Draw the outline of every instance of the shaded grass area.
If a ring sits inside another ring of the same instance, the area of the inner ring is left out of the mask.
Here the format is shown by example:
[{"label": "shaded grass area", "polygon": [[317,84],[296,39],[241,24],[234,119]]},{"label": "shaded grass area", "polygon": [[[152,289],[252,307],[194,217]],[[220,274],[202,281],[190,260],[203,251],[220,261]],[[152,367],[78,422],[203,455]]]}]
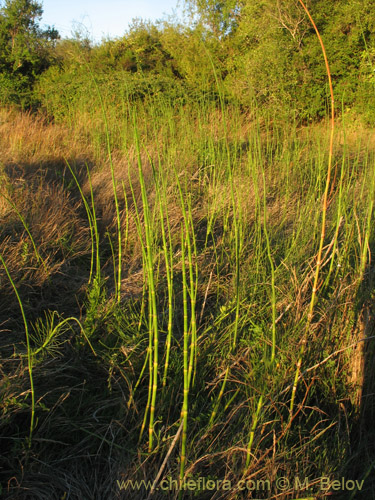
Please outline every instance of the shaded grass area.
[{"label": "shaded grass area", "polygon": [[[173,486],[189,479],[197,482],[192,490],[181,488],[181,498],[322,498],[335,490],[321,487],[320,478],[363,480],[361,491],[339,490],[337,498],[372,498],[374,453],[371,446],[373,403],[372,359],[373,313],[373,215],[375,151],[370,132],[341,123],[336,136],[321,277],[292,414],[290,400],[310,298],[320,234],[321,202],[324,190],[328,140],[325,123],[301,129],[255,110],[247,116],[236,106],[218,110],[213,102],[175,106],[159,97],[134,109],[122,102],[122,113],[103,100],[103,106],[76,109],[57,124],[44,118],[2,110],[0,124],[1,168],[0,251],[14,287],[2,265],[0,269],[2,382],[0,479],[3,498],[147,498],[151,488],[143,484],[133,490],[119,488],[129,480],[166,481]],[[199,479],[230,482],[230,488],[205,489]],[[19,293],[29,329],[29,350],[25,341],[25,329],[14,289]],[[174,488],[154,490],[153,498],[178,498]],[[30,433],[31,393],[34,397],[35,420]],[[291,487],[281,491],[276,480],[287,477]],[[268,481],[265,488],[251,488],[253,481]],[[250,487],[242,491],[238,484],[243,479]],[[34,390],[30,389],[30,363]]]}]

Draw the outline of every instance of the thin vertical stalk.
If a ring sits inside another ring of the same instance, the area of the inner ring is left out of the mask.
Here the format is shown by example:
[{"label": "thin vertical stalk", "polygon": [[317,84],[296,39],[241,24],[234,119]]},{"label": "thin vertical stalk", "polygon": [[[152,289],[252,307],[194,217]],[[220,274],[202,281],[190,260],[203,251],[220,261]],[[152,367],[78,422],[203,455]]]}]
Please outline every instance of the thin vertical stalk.
[{"label": "thin vertical stalk", "polygon": [[371,231],[371,225],[373,213],[374,205],[375,180],[374,174],[372,177],[372,183],[370,191],[370,199],[368,205],[366,224],[363,242],[360,263],[360,274],[359,283],[362,281],[366,268],[368,262],[369,246],[369,242]]},{"label": "thin vertical stalk", "polygon": [[153,448],[154,422],[156,399],[158,384],[158,352],[159,338],[157,312],[156,295],[154,276],[154,259],[153,242],[151,224],[150,210],[147,197],[147,192],[143,172],[140,151],[140,145],[135,113],[134,112],[133,119],[135,142],[137,155],[139,179],[140,181],[143,210],[146,245],[146,266],[148,279],[149,297],[150,327],[149,326],[150,344],[152,345],[153,353],[152,359],[150,358],[150,364],[152,361],[152,389],[149,426],[149,453]]},{"label": "thin vertical stalk", "polygon": [[[153,338],[150,332],[149,334],[149,342],[146,359],[148,358],[149,362],[149,381],[147,402],[143,420],[140,433],[139,440],[140,441],[146,426],[148,413],[150,408],[152,399],[153,383]],[[150,305],[148,310],[149,324],[149,333],[152,329],[152,314]],[[148,290],[149,298],[149,305],[151,297],[150,290]],[[153,436],[153,432],[151,432],[151,443]],[[149,440],[149,452],[150,450],[150,438]],[[149,426],[149,434],[150,432],[150,424]]]},{"label": "thin vertical stalk", "polygon": [[[81,196],[82,200],[84,204],[88,219],[90,229],[91,245],[91,251],[90,272],[88,282],[91,285],[94,263],[94,252],[96,255],[96,279],[98,284],[100,284],[100,278],[101,272],[100,265],[99,242],[99,238],[95,208],[92,185],[89,170],[86,164],[87,169],[90,188],[90,192],[92,208],[91,211],[89,206],[80,184],[68,160],[65,159],[66,164],[76,184]],[[93,241],[95,236],[95,242]]]},{"label": "thin vertical stalk", "polygon": [[[153,377],[153,339],[151,334],[152,328],[151,310],[149,306],[148,313],[148,319],[149,341],[145,360],[142,369],[128,403],[128,408],[134,399],[134,394],[142,379],[145,370],[148,362],[149,370],[149,381],[147,401],[142,423],[139,437],[139,441],[141,440],[146,426],[148,414],[150,407],[152,395]],[[143,266],[142,264],[143,274],[143,281],[141,307],[140,316],[138,326],[138,333],[140,330],[142,325],[142,321],[145,309],[145,305],[146,301],[145,297],[147,289],[147,254],[143,238],[142,231],[141,220],[137,205],[137,202],[130,176],[130,172],[128,170],[129,180],[129,184],[134,204],[135,214],[135,221],[138,235],[141,245]],[[124,190],[124,197],[126,194]]]},{"label": "thin vertical stalk", "polygon": [[264,233],[266,241],[267,257],[270,265],[271,271],[271,296],[272,318],[272,343],[271,360],[271,364],[275,361],[276,343],[276,298],[275,275],[275,268],[271,252],[270,242],[269,237],[267,225],[267,216],[266,193],[266,187],[265,176],[264,171],[262,171],[263,177],[263,183],[264,187],[263,198],[264,203],[263,210],[264,211],[263,218],[263,223]]},{"label": "thin vertical stalk", "polygon": [[[196,257],[196,246],[193,221],[191,211],[191,202],[188,198],[187,205],[188,211],[186,210],[183,192],[179,179],[176,172],[176,178],[180,196],[181,205],[183,216],[186,235],[187,254],[189,266],[189,286],[190,306],[191,312],[190,317],[191,339],[190,350],[189,373],[189,386],[190,386],[192,375],[194,383],[196,367],[197,336],[196,317],[196,305],[197,283],[198,275],[197,264],[193,265],[193,250]],[[194,274],[194,268],[195,270],[195,277]]]},{"label": "thin vertical stalk", "polygon": [[[101,91],[92,71],[90,66],[85,59],[85,64],[88,69],[98,95],[104,123],[108,158],[110,166],[112,186],[115,205],[117,226],[118,246],[118,258],[117,279],[116,294],[117,302],[120,303],[121,299],[121,282],[122,260],[122,240],[121,223],[117,191],[117,183],[115,178],[110,139],[110,135],[107,116]],[[116,265],[114,260],[114,271],[116,274]]]},{"label": "thin vertical stalk", "polygon": [[118,285],[116,269],[115,268],[115,253],[113,244],[111,236],[108,230],[106,233],[105,233],[108,239],[109,244],[111,252],[112,258],[112,260],[114,264],[114,272],[113,276],[114,282],[114,287],[116,291],[117,289]]},{"label": "thin vertical stalk", "polygon": [[16,286],[10,274],[7,266],[1,254],[0,255],[0,260],[4,268],[17,298],[21,312],[24,324],[27,350],[28,370],[30,383],[31,399],[31,416],[29,432],[28,443],[28,447],[31,448],[31,443],[34,427],[35,429],[35,396],[33,376],[32,370],[33,368],[33,357],[30,344],[28,325],[22,302]]},{"label": "thin vertical stalk", "polygon": [[[171,231],[169,219],[167,203],[165,191],[165,186],[163,186],[163,194],[161,197],[157,180],[156,182],[157,189],[159,193],[159,205],[161,224],[162,237],[164,258],[166,270],[168,297],[168,319],[166,343],[166,348],[165,361],[162,384],[164,388],[166,384],[169,363],[172,335],[173,317],[173,253],[171,237]],[[167,236],[164,224],[164,217],[166,220],[169,246],[167,242]],[[163,202],[165,205],[165,212],[164,214]]]},{"label": "thin vertical stalk", "polygon": [[[150,293],[147,278],[148,274],[147,255],[146,245],[143,238],[141,220],[137,204],[137,201],[131,180],[129,171],[128,170],[129,184],[134,204],[135,214],[135,220],[138,236],[141,244],[142,254],[143,285],[140,317],[138,327],[138,331],[140,331],[143,316],[145,309],[146,298],[145,300],[146,291],[148,291],[149,300],[148,301],[149,306],[148,311],[148,328],[149,334],[147,351],[145,360],[139,377],[128,404],[129,407],[133,400],[134,393],[142,378],[145,369],[148,362],[149,370],[149,376],[148,395],[139,437],[139,441],[141,440],[147,423],[147,419],[151,403],[153,382],[153,348],[152,321]],[[123,195],[126,196],[125,190]]]},{"label": "thin vertical stalk", "polygon": [[98,229],[94,198],[93,190],[90,172],[88,165],[86,164],[88,178],[89,182],[91,202],[91,210],[93,227],[94,231],[95,241],[96,268],[96,276],[97,283],[101,284],[101,272],[100,253],[99,246],[100,242]]},{"label": "thin vertical stalk", "polygon": [[332,166],[333,148],[335,121],[334,116],[335,112],[334,105],[334,96],[331,76],[329,64],[324,44],[318,29],[309,11],[303,1],[299,0],[309,19],[315,31],[320,43],[325,63],[328,80],[329,84],[331,109],[330,134],[328,164],[325,187],[323,198],[320,240],[314,277],[312,293],[308,313],[305,331],[303,337],[293,385],[290,407],[290,418],[292,417],[298,380],[300,374],[303,356],[305,351],[310,327],[312,322],[314,312],[314,308],[317,294],[320,271],[322,260],[322,254],[326,229],[326,221]]},{"label": "thin vertical stalk", "polygon": [[[151,164],[153,169],[154,182],[157,195],[157,203],[159,210],[162,239],[163,252],[166,271],[168,298],[168,317],[167,332],[165,350],[166,350],[163,376],[162,383],[162,387],[166,386],[167,377],[169,365],[170,353],[172,336],[173,314],[173,252],[170,223],[169,218],[165,179],[159,170],[158,176],[151,157],[148,155]],[[159,159],[159,168],[161,164],[160,155],[158,151]],[[164,223],[164,219],[166,220],[167,232]],[[167,235],[168,237],[168,244],[167,241]]]},{"label": "thin vertical stalk", "polygon": [[[198,271],[196,255],[197,255],[196,243],[192,216],[191,203],[189,198],[188,205],[188,232],[190,225],[192,244],[191,242],[189,232],[187,234],[188,257],[189,267],[190,300],[191,306],[191,345],[190,352],[189,375],[189,386],[194,384],[197,366],[197,335],[196,312],[196,303],[198,279]],[[195,267],[193,261],[193,252],[194,254]],[[193,379],[191,380],[193,372]]]},{"label": "thin vertical stalk", "polygon": [[129,228],[129,209],[127,196],[125,186],[123,181],[122,180],[122,185],[124,198],[125,208],[125,225],[124,244],[124,250],[126,250],[128,242]]},{"label": "thin vertical stalk", "polygon": [[245,471],[247,470],[250,464],[252,447],[254,439],[260,412],[263,404],[263,395],[260,395],[256,411],[252,419],[252,423],[247,450],[247,454],[245,466]]},{"label": "thin vertical stalk", "polygon": [[187,425],[188,413],[189,378],[189,338],[188,319],[187,296],[187,291],[188,289],[186,277],[185,248],[185,240],[183,228],[181,226],[181,248],[182,270],[183,300],[183,364],[184,387],[183,392],[183,405],[181,413],[181,417],[183,425],[182,436],[180,462],[180,482],[182,483],[184,477],[184,473],[186,460]]}]

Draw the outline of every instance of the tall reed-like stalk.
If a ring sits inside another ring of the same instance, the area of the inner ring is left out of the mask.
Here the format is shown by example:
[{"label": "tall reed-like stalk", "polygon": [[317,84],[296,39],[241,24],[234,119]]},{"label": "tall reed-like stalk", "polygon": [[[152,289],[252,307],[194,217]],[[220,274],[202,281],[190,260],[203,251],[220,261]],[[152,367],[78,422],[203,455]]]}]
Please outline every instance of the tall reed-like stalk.
[{"label": "tall reed-like stalk", "polygon": [[[115,177],[114,166],[112,156],[112,148],[110,138],[110,133],[107,116],[102,94],[94,74],[93,73],[89,63],[84,59],[85,64],[88,70],[97,93],[102,114],[105,130],[107,152],[110,169],[113,194],[115,205],[117,228],[117,235],[118,257],[117,270],[116,299],[119,304],[121,300],[121,286],[122,264],[122,236],[121,221],[117,190],[117,182]],[[113,262],[115,275],[116,273],[116,261]]]},{"label": "tall reed-like stalk", "polygon": [[246,460],[244,472],[249,468],[250,462],[252,454],[252,448],[256,430],[260,413],[261,410],[263,405],[263,395],[260,395],[258,401],[257,407],[255,413],[252,417],[252,422],[247,450]]},{"label": "tall reed-like stalk", "polygon": [[263,226],[264,234],[266,242],[267,256],[271,272],[271,298],[272,320],[271,330],[272,334],[272,340],[271,357],[270,361],[272,365],[275,360],[276,346],[276,297],[275,274],[275,267],[272,255],[268,229],[267,226],[267,215],[266,192],[266,187],[265,174],[263,169],[262,173],[264,190],[263,188]]},{"label": "tall reed-like stalk", "polygon": [[150,209],[147,196],[147,191],[143,171],[141,156],[140,144],[135,111],[133,117],[134,134],[138,165],[138,171],[140,184],[143,209],[143,220],[145,236],[145,252],[147,276],[149,295],[149,319],[150,323],[149,328],[150,342],[150,346],[153,356],[150,356],[150,378],[152,381],[150,407],[149,432],[149,451],[153,450],[154,424],[156,399],[158,386],[158,371],[159,363],[158,359],[159,343],[159,337],[156,296],[156,288],[154,278],[154,248],[151,221]]},{"label": "tall reed-like stalk", "polygon": [[86,165],[88,176],[90,189],[91,203],[91,210],[80,184],[68,160],[65,159],[66,164],[76,184],[81,196],[86,212],[89,224],[91,244],[91,253],[90,272],[88,282],[90,285],[92,281],[93,269],[95,260],[95,282],[99,285],[101,281],[101,272],[99,242],[99,237],[93,192],[91,178],[88,166]]},{"label": "tall reed-like stalk", "polygon": [[290,404],[290,419],[293,415],[294,404],[298,381],[301,369],[303,357],[308,340],[309,332],[313,319],[315,302],[316,302],[322,259],[323,248],[326,230],[326,221],[328,205],[328,201],[331,179],[335,120],[334,96],[330,68],[324,44],[319,31],[308,9],[302,0],[299,0],[309,19],[315,31],[320,43],[324,59],[329,84],[331,103],[330,137],[329,146],[328,163],[325,186],[323,197],[320,236],[319,247],[316,259],[316,263],[311,298],[307,316],[307,320],[303,336],[292,390],[292,394]]},{"label": "tall reed-like stalk", "polygon": [[373,174],[372,181],[370,187],[370,192],[366,217],[366,221],[364,231],[362,247],[361,255],[360,260],[360,265],[359,284],[362,281],[368,264],[369,260],[371,260],[371,254],[369,242],[370,242],[370,236],[372,232],[372,221],[374,214],[374,204],[375,182],[375,177]]},{"label": "tall reed-like stalk", "polygon": [[[189,360],[189,338],[192,335],[189,333],[188,318],[188,306],[187,302],[188,288],[186,276],[185,247],[185,239],[184,230],[181,226],[181,251],[182,273],[183,301],[183,404],[181,413],[182,425],[183,423],[182,432],[181,450],[180,459],[180,482],[183,482],[186,460],[186,454],[188,414],[188,406],[189,388],[190,384],[189,379],[189,369],[190,365]],[[192,345],[192,340],[190,342]]]},{"label": "tall reed-like stalk", "polygon": [[27,440],[29,449],[31,446],[32,438],[35,425],[35,396],[33,374],[33,360],[32,351],[30,343],[30,338],[27,320],[26,317],[22,301],[19,294],[16,286],[9,272],[8,268],[4,259],[0,253],[0,260],[5,270],[12,287],[17,298],[18,303],[20,308],[25,330],[25,333],[27,352],[28,370],[30,383],[31,403],[31,418],[30,423],[28,440]]},{"label": "tall reed-like stalk", "polygon": [[184,241],[186,241],[189,276],[190,317],[190,329],[191,341],[190,345],[189,372],[188,378],[190,387],[192,380],[192,376],[194,382],[196,367],[197,345],[196,303],[197,291],[198,270],[196,256],[196,244],[193,219],[192,218],[192,210],[190,196],[186,191],[183,191],[179,178],[176,173],[176,180],[179,192],[185,230],[185,236]]},{"label": "tall reed-like stalk", "polygon": [[165,350],[165,359],[162,383],[164,388],[166,385],[170,355],[172,337],[173,317],[173,252],[172,235],[168,210],[166,189],[167,188],[161,172],[157,175],[154,168],[154,177],[155,187],[157,194],[157,200],[159,208],[160,219],[162,239],[162,245],[167,283],[168,303],[168,315],[167,332]]},{"label": "tall reed-like stalk", "polygon": [[[145,370],[148,364],[149,370],[148,394],[139,436],[139,442],[141,440],[147,424],[147,420],[152,396],[153,378],[153,345],[152,320],[150,294],[149,287],[148,289],[149,303],[148,312],[148,330],[149,334],[148,339],[148,346],[146,356],[139,376],[128,402],[128,408],[134,400],[134,395],[138,386],[140,385]],[[146,296],[148,282],[147,277],[147,258],[146,243],[144,242],[144,238],[142,230],[142,224],[141,215],[137,205],[137,201],[130,175],[130,171],[128,169],[129,185],[134,205],[135,217],[135,221],[138,237],[141,245],[142,257],[143,284],[140,316],[138,324],[138,331],[140,331],[145,310]],[[126,198],[126,193],[123,184],[124,195]]]},{"label": "tall reed-like stalk", "polygon": [[[101,284],[101,273],[100,250],[100,242],[97,221],[93,189],[91,178],[90,170],[88,165],[86,164],[87,173],[88,177],[90,191],[91,205],[91,211],[93,228],[95,239],[95,260],[96,264],[95,271],[95,277],[98,284]],[[90,226],[90,231],[92,231],[91,224]]]}]

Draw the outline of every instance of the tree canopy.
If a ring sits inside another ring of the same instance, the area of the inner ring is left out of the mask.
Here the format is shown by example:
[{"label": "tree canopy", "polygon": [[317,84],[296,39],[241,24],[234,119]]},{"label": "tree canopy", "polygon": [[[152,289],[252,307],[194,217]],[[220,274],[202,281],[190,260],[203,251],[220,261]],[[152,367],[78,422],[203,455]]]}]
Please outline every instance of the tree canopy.
[{"label": "tree canopy", "polygon": [[6,0],[0,4],[0,74],[3,99],[11,94],[28,92],[36,78],[48,67],[52,60],[51,50],[59,36],[56,29],[49,27],[43,29],[38,25],[43,13],[42,5],[35,0]]}]

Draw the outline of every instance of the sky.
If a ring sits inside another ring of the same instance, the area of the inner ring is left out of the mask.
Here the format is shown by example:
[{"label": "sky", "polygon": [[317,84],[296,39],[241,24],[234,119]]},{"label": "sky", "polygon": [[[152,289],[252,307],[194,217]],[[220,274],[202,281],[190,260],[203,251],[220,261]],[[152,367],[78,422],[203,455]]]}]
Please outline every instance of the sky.
[{"label": "sky", "polygon": [[181,14],[181,1],[175,0],[62,0],[40,0],[44,12],[40,23],[41,27],[45,25],[54,26],[59,32],[62,37],[71,37],[75,26],[82,25],[92,39],[98,42],[104,37],[116,38],[123,35],[134,17],[140,17],[146,19],[154,20],[163,18],[174,13]]}]

